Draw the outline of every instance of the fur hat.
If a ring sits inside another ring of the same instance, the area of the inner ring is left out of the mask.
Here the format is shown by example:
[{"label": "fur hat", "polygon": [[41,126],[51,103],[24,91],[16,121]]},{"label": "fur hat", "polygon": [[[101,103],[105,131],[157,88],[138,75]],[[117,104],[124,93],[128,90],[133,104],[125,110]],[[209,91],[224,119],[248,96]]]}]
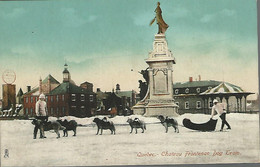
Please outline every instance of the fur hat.
[{"label": "fur hat", "polygon": [[39,99],[43,98],[44,99],[45,99],[45,95],[44,94],[40,94]]},{"label": "fur hat", "polygon": [[216,103],[218,103],[218,101],[219,100],[215,99],[213,100],[213,104]]}]

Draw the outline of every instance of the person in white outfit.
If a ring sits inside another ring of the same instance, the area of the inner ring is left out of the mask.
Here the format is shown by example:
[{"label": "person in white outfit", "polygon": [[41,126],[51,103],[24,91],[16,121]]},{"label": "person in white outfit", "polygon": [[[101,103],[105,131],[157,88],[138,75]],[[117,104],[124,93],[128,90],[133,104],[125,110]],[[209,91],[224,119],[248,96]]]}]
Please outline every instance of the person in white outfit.
[{"label": "person in white outfit", "polygon": [[226,129],[231,129],[231,127],[227,121],[226,120],[226,116],[225,105],[222,103],[218,103],[218,101],[219,100],[215,99],[213,101],[214,106],[213,104],[211,115],[211,117],[212,119],[215,114],[215,110],[221,119],[222,121],[221,130],[219,131],[223,131],[224,125],[227,125],[228,128]]},{"label": "person in white outfit", "polygon": [[35,109],[36,117],[38,124],[35,125],[34,132],[34,139],[36,139],[37,134],[39,128],[40,130],[40,138],[46,138],[44,134],[44,128],[43,125],[45,124],[43,123],[48,121],[47,110],[47,105],[45,101],[43,100],[45,100],[45,96],[44,94],[40,94],[39,99],[36,103]]}]

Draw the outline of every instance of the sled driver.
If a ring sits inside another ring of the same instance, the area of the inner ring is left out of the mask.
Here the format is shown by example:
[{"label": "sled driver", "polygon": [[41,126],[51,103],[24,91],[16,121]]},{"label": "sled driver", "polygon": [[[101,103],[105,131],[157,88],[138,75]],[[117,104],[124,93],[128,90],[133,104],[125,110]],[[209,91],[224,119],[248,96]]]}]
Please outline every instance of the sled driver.
[{"label": "sled driver", "polygon": [[215,110],[221,119],[222,121],[221,130],[219,131],[223,131],[224,125],[227,125],[228,128],[226,129],[231,129],[230,125],[229,124],[226,120],[226,112],[224,106],[224,104],[222,103],[218,103],[218,100],[216,99],[213,100],[213,105],[211,115],[211,117],[212,119],[215,114]]},{"label": "sled driver", "polygon": [[34,139],[36,139],[37,134],[39,128],[40,130],[40,138],[46,138],[44,134],[44,126],[43,128],[44,123],[48,121],[48,117],[46,113],[47,113],[47,106],[45,101],[43,100],[45,100],[45,96],[44,94],[40,94],[39,99],[36,103],[35,110],[37,123],[35,124],[34,133]]}]

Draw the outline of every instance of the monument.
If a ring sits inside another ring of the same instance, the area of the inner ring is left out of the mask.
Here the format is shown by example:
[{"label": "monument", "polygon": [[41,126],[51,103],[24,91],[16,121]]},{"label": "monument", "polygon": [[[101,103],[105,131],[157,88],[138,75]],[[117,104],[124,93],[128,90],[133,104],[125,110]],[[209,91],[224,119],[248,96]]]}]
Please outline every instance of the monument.
[{"label": "monument", "polygon": [[169,26],[165,23],[162,17],[162,12],[160,7],[160,3],[158,2],[156,10],[155,9],[156,14],[155,18],[151,21],[150,25],[152,25],[155,19],[158,25],[158,32],[155,37],[153,44],[153,50],[149,54],[149,56],[146,62],[149,66],[147,70],[148,72],[148,79],[146,83],[148,84],[148,88],[146,93],[144,97],[133,107],[134,114],[142,115],[147,116],[156,116],[160,115],[169,116],[178,116],[178,107],[175,103],[173,97],[173,80],[172,82],[173,76],[172,74],[173,70],[173,64],[176,63],[172,53],[168,48],[168,45],[166,39],[165,32]]}]

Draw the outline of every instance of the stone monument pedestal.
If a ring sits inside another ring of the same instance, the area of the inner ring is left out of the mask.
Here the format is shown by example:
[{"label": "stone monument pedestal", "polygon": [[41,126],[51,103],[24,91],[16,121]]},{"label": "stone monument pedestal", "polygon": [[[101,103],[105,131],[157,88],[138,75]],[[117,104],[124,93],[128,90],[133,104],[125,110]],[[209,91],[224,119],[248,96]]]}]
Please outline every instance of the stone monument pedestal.
[{"label": "stone monument pedestal", "polygon": [[173,64],[175,64],[175,60],[171,52],[168,48],[167,42],[164,34],[156,34],[155,39],[153,43],[153,51],[149,53],[149,56],[146,62],[149,66],[148,72],[149,76],[148,92],[144,98],[133,107],[134,114],[138,114],[146,116],[156,116],[160,115],[169,116],[178,116],[178,106],[174,103],[173,94],[173,84],[172,80],[173,78],[172,74],[173,68]]}]

